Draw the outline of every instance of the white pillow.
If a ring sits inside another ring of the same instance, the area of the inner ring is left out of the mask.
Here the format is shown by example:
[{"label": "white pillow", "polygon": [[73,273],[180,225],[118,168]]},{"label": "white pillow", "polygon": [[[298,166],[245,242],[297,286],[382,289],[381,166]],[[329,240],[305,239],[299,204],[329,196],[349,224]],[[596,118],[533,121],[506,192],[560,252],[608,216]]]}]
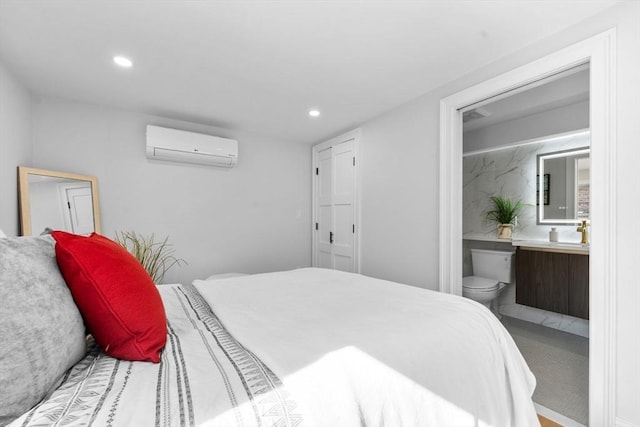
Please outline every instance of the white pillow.
[{"label": "white pillow", "polygon": [[7,237],[5,233],[0,229],[0,238],[5,238]]}]

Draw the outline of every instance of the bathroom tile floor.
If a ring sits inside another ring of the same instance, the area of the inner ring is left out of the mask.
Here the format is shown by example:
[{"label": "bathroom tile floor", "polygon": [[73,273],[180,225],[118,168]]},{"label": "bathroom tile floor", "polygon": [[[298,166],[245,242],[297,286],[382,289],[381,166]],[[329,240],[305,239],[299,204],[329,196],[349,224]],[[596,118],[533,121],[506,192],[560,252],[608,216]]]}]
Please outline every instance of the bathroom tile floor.
[{"label": "bathroom tile floor", "polygon": [[536,324],[504,316],[501,321],[513,338],[537,380],[537,386],[532,399],[537,403],[584,425],[588,424],[588,355],[589,339]]}]

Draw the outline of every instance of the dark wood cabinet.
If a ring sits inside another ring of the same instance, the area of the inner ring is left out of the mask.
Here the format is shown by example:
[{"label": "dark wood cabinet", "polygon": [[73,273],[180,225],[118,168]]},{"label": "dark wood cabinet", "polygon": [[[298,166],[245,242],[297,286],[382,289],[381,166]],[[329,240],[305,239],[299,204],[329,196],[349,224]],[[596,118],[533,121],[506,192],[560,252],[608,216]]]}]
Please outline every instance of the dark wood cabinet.
[{"label": "dark wood cabinet", "polygon": [[518,248],[516,256],[516,303],[581,318],[588,319],[589,309],[588,297],[589,293],[589,256],[587,255],[524,249]]},{"label": "dark wood cabinet", "polygon": [[569,309],[568,314],[572,316],[585,319],[589,319],[589,255],[585,255],[569,254]]}]

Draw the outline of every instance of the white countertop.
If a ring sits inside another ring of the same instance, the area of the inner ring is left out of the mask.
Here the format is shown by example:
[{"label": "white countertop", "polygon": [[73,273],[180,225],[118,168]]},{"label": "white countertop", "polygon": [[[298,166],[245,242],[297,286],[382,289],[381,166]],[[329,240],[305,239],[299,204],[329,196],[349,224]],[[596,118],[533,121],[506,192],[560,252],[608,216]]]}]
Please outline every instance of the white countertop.
[{"label": "white countertop", "polygon": [[538,240],[512,240],[512,246],[518,246],[524,249],[529,249],[552,252],[582,254],[589,255],[589,245],[584,245],[580,243],[566,242],[553,242]]},{"label": "white countertop", "polygon": [[512,239],[497,239],[497,233],[494,231],[489,234],[475,233],[463,233],[463,240],[485,241],[494,242],[498,242],[511,244]]},{"label": "white countertop", "polygon": [[467,240],[504,243],[516,247],[520,247],[524,249],[566,253],[582,254],[589,255],[589,245],[582,245],[581,243],[573,242],[550,242],[545,240],[519,239],[516,235],[514,239],[498,239],[495,232],[485,234],[479,233],[467,233],[463,234],[463,239]]}]

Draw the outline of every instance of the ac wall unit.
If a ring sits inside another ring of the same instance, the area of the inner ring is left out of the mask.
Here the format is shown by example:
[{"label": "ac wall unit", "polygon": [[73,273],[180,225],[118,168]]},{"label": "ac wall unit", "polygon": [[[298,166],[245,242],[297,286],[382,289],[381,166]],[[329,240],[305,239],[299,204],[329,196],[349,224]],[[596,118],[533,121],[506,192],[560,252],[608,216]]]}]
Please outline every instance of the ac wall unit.
[{"label": "ac wall unit", "polygon": [[156,126],[147,125],[146,148],[147,157],[151,159],[191,163],[223,167],[233,167],[237,161],[238,149],[236,140]]}]

